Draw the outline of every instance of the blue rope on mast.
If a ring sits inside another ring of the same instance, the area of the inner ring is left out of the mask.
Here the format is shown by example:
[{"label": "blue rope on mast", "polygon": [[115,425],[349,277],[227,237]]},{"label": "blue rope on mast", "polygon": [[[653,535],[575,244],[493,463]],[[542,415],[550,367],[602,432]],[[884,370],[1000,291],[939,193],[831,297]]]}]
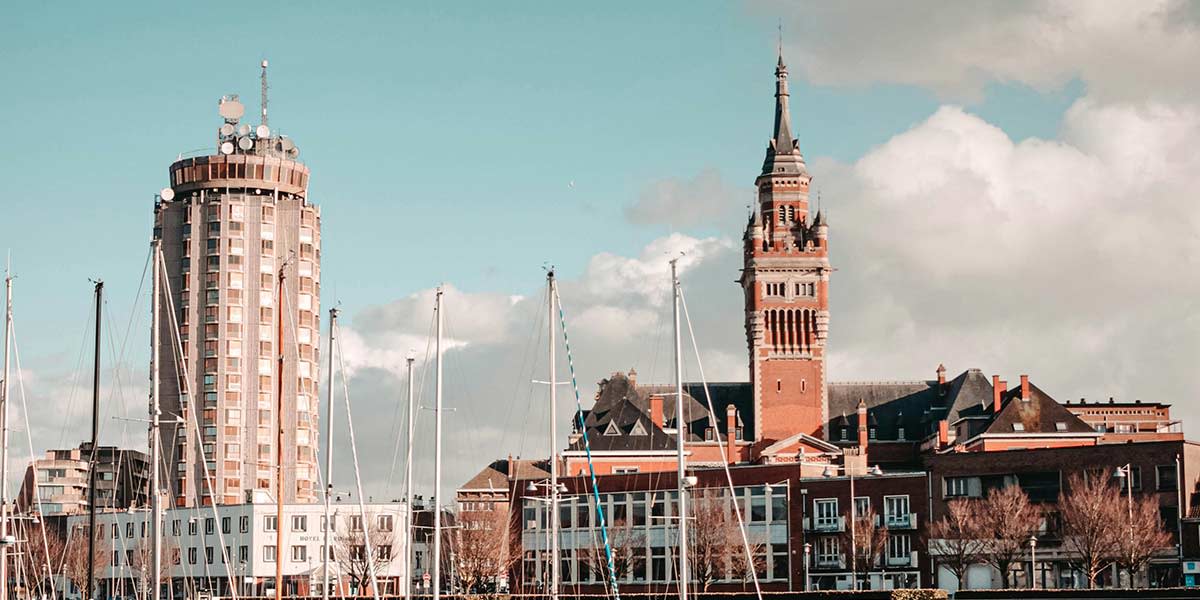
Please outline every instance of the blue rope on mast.
[{"label": "blue rope on mast", "polygon": [[[613,554],[608,535],[603,507],[599,493],[595,471],[584,419],[582,405],[567,332],[561,298],[555,288],[554,293],[557,302],[561,328],[564,340],[572,386],[577,408],[576,418],[581,432],[588,464],[590,479],[603,541],[604,545],[610,583],[615,600],[620,599],[614,563]],[[553,517],[558,519],[558,514]]]}]

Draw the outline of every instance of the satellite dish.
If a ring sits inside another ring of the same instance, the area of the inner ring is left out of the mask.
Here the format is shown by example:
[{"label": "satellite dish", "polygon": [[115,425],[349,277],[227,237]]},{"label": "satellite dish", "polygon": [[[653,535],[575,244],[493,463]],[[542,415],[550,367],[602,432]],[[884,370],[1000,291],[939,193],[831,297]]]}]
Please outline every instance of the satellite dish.
[{"label": "satellite dish", "polygon": [[289,138],[285,137],[281,139],[282,149],[286,151],[290,151],[295,148],[295,143]]},{"label": "satellite dish", "polygon": [[268,126],[264,125],[259,125],[254,132],[256,136],[261,139],[265,139],[270,137],[270,130]]},{"label": "satellite dish", "polygon": [[250,125],[242,123],[237,129],[238,136],[245,136],[249,134],[251,130]]},{"label": "satellite dish", "polygon": [[247,136],[243,136],[238,139],[238,147],[244,151],[248,151],[252,149],[254,144],[253,140]]},{"label": "satellite dish", "polygon": [[161,190],[159,195],[161,199],[165,201],[169,201],[173,199],[175,194],[171,187],[166,187]]},{"label": "satellite dish", "polygon": [[220,151],[222,154],[229,155],[234,152],[234,146],[231,142],[227,141],[222,143],[220,147]]},{"label": "satellite dish", "polygon": [[245,111],[244,106],[241,102],[235,99],[222,99],[219,106],[219,113],[221,117],[230,120],[236,120],[242,117]]},{"label": "satellite dish", "polygon": [[219,132],[222,137],[230,137],[235,133],[235,129],[233,125],[229,123],[225,123],[220,127]]}]

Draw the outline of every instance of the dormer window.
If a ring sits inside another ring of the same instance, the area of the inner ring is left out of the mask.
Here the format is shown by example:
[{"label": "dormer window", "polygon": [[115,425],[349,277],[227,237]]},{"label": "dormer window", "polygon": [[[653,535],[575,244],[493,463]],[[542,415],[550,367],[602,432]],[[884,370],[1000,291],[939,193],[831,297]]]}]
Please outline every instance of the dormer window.
[{"label": "dormer window", "polygon": [[606,428],[604,432],[604,436],[615,436],[619,435],[619,431],[613,422],[610,422]]},{"label": "dormer window", "polygon": [[877,429],[873,427],[869,429],[869,439],[874,441],[877,437]]},{"label": "dormer window", "polygon": [[850,432],[850,427],[843,427],[841,430],[841,441],[845,441],[849,440]]},{"label": "dormer window", "polygon": [[1012,426],[1014,432],[1024,432],[1025,430],[1024,425],[1021,423],[1014,423]]},{"label": "dormer window", "polygon": [[906,436],[904,427],[899,427],[897,431],[897,439],[900,440],[905,440],[905,436]]},{"label": "dormer window", "polygon": [[743,427],[737,427],[735,431],[735,441],[744,441]]},{"label": "dormer window", "polygon": [[1066,422],[1056,422],[1055,425],[1056,431],[1061,432],[1066,432],[1068,428]]}]

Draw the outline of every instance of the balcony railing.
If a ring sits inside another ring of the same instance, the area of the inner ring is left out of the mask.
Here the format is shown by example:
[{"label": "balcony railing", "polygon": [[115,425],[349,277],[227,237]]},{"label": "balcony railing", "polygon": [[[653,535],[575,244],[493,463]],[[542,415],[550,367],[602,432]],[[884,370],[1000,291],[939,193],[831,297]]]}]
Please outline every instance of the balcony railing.
[{"label": "balcony railing", "polygon": [[906,556],[897,557],[889,556],[886,559],[886,565],[890,567],[915,567],[918,563],[917,551],[913,550]]},{"label": "balcony railing", "polygon": [[886,527],[890,529],[915,529],[917,526],[917,517],[916,513],[905,513],[901,514],[891,514],[886,516],[885,523]]},{"label": "balcony railing", "polygon": [[841,515],[831,519],[817,519],[813,520],[808,517],[804,518],[803,526],[806,530],[820,532],[841,532],[845,530],[845,520]]}]

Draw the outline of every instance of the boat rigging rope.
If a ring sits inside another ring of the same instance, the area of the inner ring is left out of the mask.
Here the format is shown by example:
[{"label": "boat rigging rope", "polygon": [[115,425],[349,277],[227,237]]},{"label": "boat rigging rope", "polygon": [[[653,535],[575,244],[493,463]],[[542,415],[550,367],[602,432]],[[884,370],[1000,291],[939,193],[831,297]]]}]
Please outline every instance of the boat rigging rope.
[{"label": "boat rigging rope", "polygon": [[[600,497],[592,455],[584,418],[584,413],[580,398],[580,394],[565,321],[565,313],[561,299],[556,287],[554,291],[554,299],[558,304],[559,317],[575,401],[577,410],[576,417],[582,438],[587,459],[592,490],[605,549],[605,555],[607,563],[609,579],[613,595],[616,600],[620,599],[619,591],[611,546],[607,530],[603,506]],[[558,518],[558,514],[551,517]]]},{"label": "boat rigging rope", "polygon": [[[695,355],[709,413],[712,420],[716,418],[698,347],[681,285],[676,282],[679,299]],[[747,562],[754,586],[757,600],[762,600],[762,593],[757,570],[749,543],[744,520],[740,503],[733,501],[733,506]],[[729,439],[728,432],[724,439],[714,422],[713,430],[719,448],[724,451],[727,445],[733,445],[733,440]],[[731,496],[737,499],[727,458],[721,461]]]}]

